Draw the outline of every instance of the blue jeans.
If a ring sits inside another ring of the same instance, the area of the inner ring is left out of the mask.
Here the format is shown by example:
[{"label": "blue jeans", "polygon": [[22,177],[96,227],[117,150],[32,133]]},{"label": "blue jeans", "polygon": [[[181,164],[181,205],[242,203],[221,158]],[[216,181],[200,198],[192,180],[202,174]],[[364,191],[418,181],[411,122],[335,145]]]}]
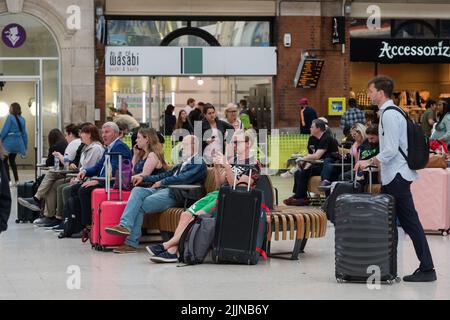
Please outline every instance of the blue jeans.
[{"label": "blue jeans", "polygon": [[128,246],[137,248],[139,244],[139,239],[141,236],[141,229],[145,213],[156,213],[161,212],[171,207],[176,206],[177,202],[172,196],[169,188],[158,189],[137,187],[133,189],[121,219],[120,224],[123,227],[127,228],[131,232],[125,242]]},{"label": "blue jeans", "polygon": [[327,180],[331,182],[334,175],[335,169],[335,167],[331,165],[336,162],[335,161],[333,158],[326,158],[322,161],[324,161],[323,166],[321,173],[321,179],[322,181]]}]

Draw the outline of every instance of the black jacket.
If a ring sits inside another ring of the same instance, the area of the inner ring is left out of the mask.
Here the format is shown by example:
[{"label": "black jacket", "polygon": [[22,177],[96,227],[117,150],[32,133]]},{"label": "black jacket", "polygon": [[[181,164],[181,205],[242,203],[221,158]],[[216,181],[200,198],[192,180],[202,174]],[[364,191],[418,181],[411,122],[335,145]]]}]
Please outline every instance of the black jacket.
[{"label": "black jacket", "polygon": [[0,233],[7,230],[7,225],[11,210],[11,197],[9,185],[9,181],[7,175],[4,164],[2,159],[0,159],[0,180],[1,184],[0,189]]},{"label": "black jacket", "polygon": [[[46,166],[49,167],[53,167],[54,165],[54,159],[53,152],[57,151],[63,155],[64,155],[66,149],[68,144],[66,140],[61,140],[54,145],[49,148],[48,156],[46,162]],[[64,164],[60,164],[61,167]]]},{"label": "black jacket", "polygon": [[[231,141],[231,138],[234,133],[234,127],[228,123],[224,121],[220,120],[216,118],[217,129],[222,133],[223,141],[222,152],[224,152],[225,142],[227,141]],[[205,132],[211,129],[209,122],[205,119],[202,124],[202,140],[206,140],[211,137],[211,134],[205,136]],[[202,146],[202,152],[203,152],[207,145],[206,141],[203,141]],[[227,130],[233,130],[231,131],[233,132],[229,131],[229,135],[227,133]]]}]

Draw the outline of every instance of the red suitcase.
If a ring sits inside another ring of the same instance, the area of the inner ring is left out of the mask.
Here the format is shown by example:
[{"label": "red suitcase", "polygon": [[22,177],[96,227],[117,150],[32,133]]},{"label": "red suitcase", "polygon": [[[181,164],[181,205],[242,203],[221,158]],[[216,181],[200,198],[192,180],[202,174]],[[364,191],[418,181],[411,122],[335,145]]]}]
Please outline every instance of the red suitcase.
[{"label": "red suitcase", "polygon": [[[99,251],[103,251],[109,248],[114,248],[123,245],[126,237],[119,237],[110,235],[105,232],[105,228],[118,225],[131,193],[130,191],[121,191],[122,182],[119,182],[120,190],[111,190],[111,182],[107,174],[106,185],[106,189],[95,189],[92,194],[92,227],[90,235],[90,241],[93,249]],[[122,158],[119,154],[119,171],[121,171]],[[108,167],[111,165],[108,158],[106,172],[109,172]],[[119,172],[119,177],[122,177],[121,172]]]},{"label": "red suitcase", "polygon": [[414,203],[421,222],[425,231],[439,232],[444,236],[450,232],[450,169],[428,168],[418,171],[419,178],[412,183],[411,187]]}]

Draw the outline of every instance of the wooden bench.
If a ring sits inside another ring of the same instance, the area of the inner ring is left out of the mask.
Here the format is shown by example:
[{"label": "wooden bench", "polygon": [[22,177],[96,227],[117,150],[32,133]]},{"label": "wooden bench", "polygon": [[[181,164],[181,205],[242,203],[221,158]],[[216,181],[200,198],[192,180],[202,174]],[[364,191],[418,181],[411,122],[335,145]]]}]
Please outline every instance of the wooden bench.
[{"label": "wooden bench", "polygon": [[[269,257],[294,260],[298,260],[298,256],[304,249],[308,239],[324,237],[326,233],[327,221],[326,215],[318,207],[288,207],[274,206],[278,201],[278,191],[273,186],[269,176],[262,175],[258,183],[258,187],[264,191],[266,204],[271,210],[268,232],[268,245],[267,249]],[[143,228],[148,229],[156,229],[160,230],[162,236],[165,241],[171,238],[178,225],[179,220],[184,208],[170,208],[161,213],[151,214],[145,214],[144,219]],[[273,239],[276,241],[285,240],[295,240],[294,248],[289,258],[282,257],[288,253],[271,253],[271,243]],[[214,173],[212,169],[208,169],[208,173],[204,185],[206,192],[211,192],[216,190]],[[289,232],[289,239],[286,233]]]}]

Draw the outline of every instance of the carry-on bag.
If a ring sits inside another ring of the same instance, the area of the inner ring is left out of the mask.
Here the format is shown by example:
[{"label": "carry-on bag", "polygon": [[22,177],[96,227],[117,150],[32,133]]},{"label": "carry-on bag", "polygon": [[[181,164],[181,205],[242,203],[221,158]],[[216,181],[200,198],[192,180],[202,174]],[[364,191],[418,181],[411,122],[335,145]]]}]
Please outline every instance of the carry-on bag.
[{"label": "carry-on bag", "polygon": [[[105,189],[95,189],[92,194],[92,223],[90,235],[90,241],[93,249],[100,251],[121,246],[125,242],[125,237],[114,236],[105,232],[105,228],[118,225],[131,193],[122,190],[122,155],[119,153],[107,153],[106,158],[106,166],[105,170],[106,174],[105,183]],[[119,190],[111,190],[111,156],[119,156],[119,176],[118,174],[119,182]]]},{"label": "carry-on bag", "polygon": [[365,283],[373,277],[379,281],[391,284],[400,280],[397,276],[397,231],[395,209],[395,201],[392,196],[384,194],[343,194],[337,198],[335,210],[336,217],[335,224],[335,275],[338,282],[360,282]]},{"label": "carry-on bag", "polygon": [[233,187],[227,186],[220,187],[218,202],[218,210],[216,220],[216,227],[212,255],[214,263],[231,263],[253,265],[257,264],[260,256],[267,260],[267,256],[264,251],[267,239],[267,216],[263,200],[263,191],[255,189],[250,190],[250,183],[247,188],[236,186],[236,175]]}]

